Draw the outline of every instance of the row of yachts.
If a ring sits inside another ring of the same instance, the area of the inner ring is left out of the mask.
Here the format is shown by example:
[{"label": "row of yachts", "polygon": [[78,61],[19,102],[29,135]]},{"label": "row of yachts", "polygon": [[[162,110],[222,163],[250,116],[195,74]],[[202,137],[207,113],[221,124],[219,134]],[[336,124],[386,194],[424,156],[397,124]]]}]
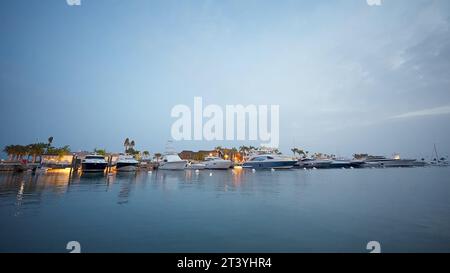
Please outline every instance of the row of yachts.
[{"label": "row of yachts", "polygon": [[[183,170],[187,169],[200,170],[204,169],[217,170],[224,170],[236,167],[240,167],[250,169],[289,169],[293,168],[312,169],[343,169],[366,168],[412,167],[423,167],[428,165],[449,166],[448,162],[442,159],[433,163],[428,163],[423,160],[419,161],[415,159],[400,159],[399,157],[389,158],[378,156],[370,156],[366,158],[357,160],[337,159],[319,159],[305,158],[297,159],[279,154],[256,154],[248,156],[243,163],[236,164],[232,161],[213,156],[206,157],[203,161],[195,163],[183,159],[175,152],[168,152],[163,155],[161,159],[156,162],[157,168],[161,170]],[[109,165],[104,156],[94,154],[86,156],[82,161],[81,165],[83,172],[103,172]],[[112,164],[118,172],[129,172],[138,171],[140,162],[130,155],[120,155],[118,160]]]}]

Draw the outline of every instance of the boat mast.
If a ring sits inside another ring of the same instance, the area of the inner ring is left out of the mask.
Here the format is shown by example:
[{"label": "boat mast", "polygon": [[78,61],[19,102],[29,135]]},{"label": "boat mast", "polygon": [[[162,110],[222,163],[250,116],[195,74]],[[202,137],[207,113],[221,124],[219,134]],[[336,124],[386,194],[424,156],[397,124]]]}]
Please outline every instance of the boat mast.
[{"label": "boat mast", "polygon": [[436,144],[434,144],[434,150],[437,162],[438,160],[439,162],[439,157],[437,151]]}]

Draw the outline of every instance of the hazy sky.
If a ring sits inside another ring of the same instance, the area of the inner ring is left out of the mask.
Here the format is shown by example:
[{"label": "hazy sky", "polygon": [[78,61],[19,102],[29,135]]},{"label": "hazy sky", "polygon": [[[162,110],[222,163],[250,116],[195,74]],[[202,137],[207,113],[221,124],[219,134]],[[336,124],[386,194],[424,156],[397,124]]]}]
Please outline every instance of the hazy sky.
[{"label": "hazy sky", "polygon": [[[202,96],[205,104],[280,104],[280,148],[287,153],[294,144],[312,152],[318,151],[346,155],[358,152],[387,155],[398,152],[405,156],[430,156],[434,142],[445,155],[450,151],[450,1],[385,0],[381,6],[369,6],[365,0],[316,1],[218,1],[81,0],[82,6],[68,6],[65,0],[32,1],[26,0],[11,0],[0,3],[0,146],[46,140],[49,135],[54,136],[56,145],[69,144],[73,150],[100,148],[119,151],[126,136],[134,139],[139,150],[162,151],[170,135],[170,128],[175,119],[170,117],[171,108],[177,104],[193,105],[194,96]],[[174,144],[178,150],[214,148],[218,143],[185,141]],[[239,146],[250,142],[221,142],[221,146]]]}]

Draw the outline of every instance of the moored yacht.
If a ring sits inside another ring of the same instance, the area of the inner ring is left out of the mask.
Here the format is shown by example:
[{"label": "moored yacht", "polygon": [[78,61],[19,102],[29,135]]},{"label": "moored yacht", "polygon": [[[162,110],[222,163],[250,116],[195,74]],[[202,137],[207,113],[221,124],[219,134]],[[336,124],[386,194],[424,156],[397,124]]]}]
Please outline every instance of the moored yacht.
[{"label": "moored yacht", "polygon": [[296,165],[301,168],[305,168],[310,169],[315,168],[320,169],[324,168],[328,168],[331,166],[332,162],[332,160],[326,159],[320,159],[302,158],[304,159],[300,159]]},{"label": "moored yacht", "polygon": [[206,165],[201,163],[198,163],[188,162],[186,166],[186,169],[197,170],[202,170],[206,168]]},{"label": "moored yacht", "polygon": [[172,145],[172,141],[168,141],[166,145],[166,151],[163,155],[158,167],[161,170],[183,170],[187,167],[188,161],[186,160],[181,159],[177,152],[175,150]]},{"label": "moored yacht", "polygon": [[167,153],[163,155],[162,159],[163,160],[159,162],[159,169],[164,170],[183,170],[186,168],[187,164],[187,160],[182,160],[177,153]]},{"label": "moored yacht", "polygon": [[364,161],[363,167],[368,167],[377,168],[400,167],[413,167],[417,166],[418,161],[415,159],[401,159],[400,156],[396,155],[395,154],[394,158],[387,158],[383,156],[368,156]]},{"label": "moored yacht", "polygon": [[137,170],[138,168],[139,162],[131,155],[119,155],[119,157],[116,163],[116,170],[119,172],[132,172]]},{"label": "moored yacht", "polygon": [[329,167],[330,168],[352,168],[360,168],[363,166],[364,162],[362,161],[356,160],[338,159],[333,159]]},{"label": "moored yacht", "polygon": [[205,157],[203,164],[205,164],[206,169],[210,169],[225,170],[231,168],[232,164],[233,164],[231,160],[226,160],[218,157],[208,156],[210,157]]},{"label": "moored yacht", "polygon": [[432,161],[431,160],[430,165],[434,166],[445,167],[449,166],[449,163],[448,158],[440,157],[439,156],[437,150],[436,144],[434,144],[434,157]]},{"label": "moored yacht", "polygon": [[260,154],[262,155],[257,155],[250,157],[248,161],[244,162],[242,166],[243,168],[264,169],[289,169],[293,167],[297,162],[297,161],[290,158],[287,158],[280,155],[272,154]]},{"label": "moored yacht", "polygon": [[108,164],[104,156],[95,154],[91,154],[93,155],[88,155],[81,161],[82,169],[83,172],[104,172]]},{"label": "moored yacht", "polygon": [[299,160],[296,166],[300,168],[307,168],[312,169],[310,168],[323,169],[332,169],[353,168],[361,168],[365,162],[356,160],[336,159],[318,159],[304,158]]}]

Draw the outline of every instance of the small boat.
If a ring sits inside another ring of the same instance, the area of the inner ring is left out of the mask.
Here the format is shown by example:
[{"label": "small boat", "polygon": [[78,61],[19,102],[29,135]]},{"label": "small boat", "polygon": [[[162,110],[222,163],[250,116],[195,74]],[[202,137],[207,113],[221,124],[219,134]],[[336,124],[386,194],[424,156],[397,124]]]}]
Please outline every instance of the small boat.
[{"label": "small boat", "polygon": [[139,162],[131,155],[119,155],[119,157],[116,163],[116,170],[119,172],[133,172],[137,170],[139,165]]},{"label": "small boat", "polygon": [[0,165],[0,171],[11,172],[22,172],[26,170],[27,170],[27,168],[26,164],[19,162],[1,162]]},{"label": "small boat", "polygon": [[182,160],[177,153],[167,153],[163,155],[162,159],[163,160],[159,162],[159,169],[162,170],[183,170],[186,168],[187,164],[187,160]]},{"label": "small boat", "polygon": [[294,167],[294,166],[297,162],[297,160],[293,160],[292,158],[287,158],[280,155],[270,154],[263,155],[265,154],[261,155],[257,155],[250,157],[248,161],[244,162],[242,167],[244,168],[255,169],[289,169]]},{"label": "small boat", "polygon": [[205,159],[203,163],[206,167],[206,169],[210,169],[223,170],[230,169],[233,164],[231,160],[226,160],[218,157],[210,156],[209,157],[205,157]]},{"label": "small boat", "polygon": [[319,169],[330,168],[331,165],[333,161],[328,159],[317,159],[305,158],[298,161],[297,166],[300,168],[314,169]]},{"label": "small boat", "polygon": [[190,162],[186,165],[186,169],[198,170],[202,170],[206,168],[206,165],[201,163],[194,163]]},{"label": "small boat", "polygon": [[104,172],[108,164],[104,156],[95,154],[91,154],[93,155],[88,155],[81,161],[82,169],[83,172]]},{"label": "small boat", "polygon": [[434,166],[445,167],[449,166],[448,158],[440,157],[439,156],[437,150],[436,145],[434,145],[434,157],[432,161],[431,160],[430,165]]}]

